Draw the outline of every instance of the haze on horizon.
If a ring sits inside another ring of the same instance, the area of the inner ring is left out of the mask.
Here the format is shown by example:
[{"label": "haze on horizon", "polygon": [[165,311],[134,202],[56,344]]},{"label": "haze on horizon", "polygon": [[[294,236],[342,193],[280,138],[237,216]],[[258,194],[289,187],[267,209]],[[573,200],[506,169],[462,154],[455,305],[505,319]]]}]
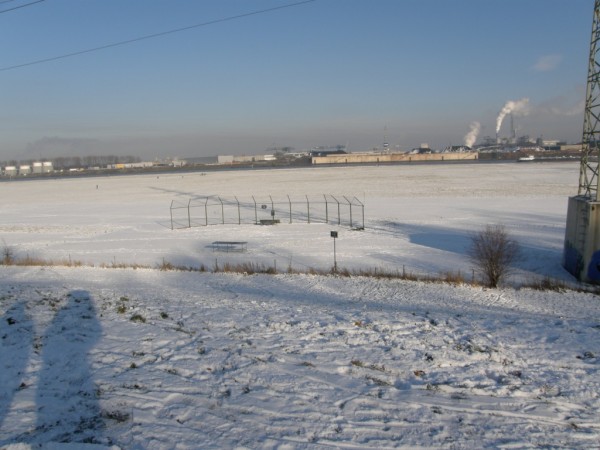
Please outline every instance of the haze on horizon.
[{"label": "haze on horizon", "polygon": [[[389,141],[391,149],[409,150],[426,142],[433,148],[463,144],[474,122],[481,124],[478,136],[495,136],[498,116],[508,102],[528,99],[528,107],[515,113],[516,134],[578,142],[581,137],[593,0],[547,0],[459,1],[429,0],[415,1],[317,0],[295,4],[294,0],[217,0],[168,2],[159,0],[90,0],[82,3],[66,0],[13,0],[0,6],[0,38],[5,44],[0,51],[0,160],[96,154],[136,155],[145,158],[213,156],[219,154],[258,154],[273,146],[291,146],[299,150],[319,145],[347,144],[351,151],[367,150]],[[133,42],[43,63],[11,68],[27,63],[128,41]],[[141,40],[137,38],[173,30],[179,31]],[[506,119],[498,134],[509,136]]]}]

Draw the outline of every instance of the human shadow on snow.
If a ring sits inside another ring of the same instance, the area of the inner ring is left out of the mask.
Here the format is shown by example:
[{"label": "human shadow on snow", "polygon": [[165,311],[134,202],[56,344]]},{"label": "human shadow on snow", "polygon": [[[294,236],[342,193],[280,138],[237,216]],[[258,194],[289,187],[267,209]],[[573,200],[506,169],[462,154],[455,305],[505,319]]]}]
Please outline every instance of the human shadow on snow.
[{"label": "human shadow on snow", "polygon": [[5,313],[0,322],[0,354],[1,374],[0,378],[2,385],[0,389],[0,430],[10,409],[14,397],[19,390],[26,387],[23,381],[24,373],[30,357],[32,344],[33,325],[27,314],[24,302],[19,302]]},{"label": "human shadow on snow", "polygon": [[88,352],[101,337],[101,329],[91,297],[87,291],[77,290],[69,293],[67,302],[56,314],[46,332],[41,354],[43,366],[39,375],[36,398],[37,416],[36,427],[31,440],[39,443],[48,441],[98,443],[102,435],[104,426],[88,359]]}]

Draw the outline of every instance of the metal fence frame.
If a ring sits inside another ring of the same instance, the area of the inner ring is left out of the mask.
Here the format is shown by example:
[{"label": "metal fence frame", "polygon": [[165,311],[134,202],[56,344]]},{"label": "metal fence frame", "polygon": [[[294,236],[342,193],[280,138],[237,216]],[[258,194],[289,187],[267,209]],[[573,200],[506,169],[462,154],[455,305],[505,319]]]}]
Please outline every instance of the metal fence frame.
[{"label": "metal fence frame", "polygon": [[282,198],[273,198],[270,194],[258,200],[254,195],[245,201],[240,201],[237,196],[223,197],[218,195],[204,196],[198,196],[191,198],[185,203],[172,200],[170,207],[171,230],[221,224],[257,224],[271,222],[308,223],[320,223],[333,224],[358,229],[364,229],[364,204],[355,196],[350,197],[343,195],[336,196],[329,194],[323,194],[321,198],[310,198],[306,194],[302,200],[291,198],[289,194]]}]

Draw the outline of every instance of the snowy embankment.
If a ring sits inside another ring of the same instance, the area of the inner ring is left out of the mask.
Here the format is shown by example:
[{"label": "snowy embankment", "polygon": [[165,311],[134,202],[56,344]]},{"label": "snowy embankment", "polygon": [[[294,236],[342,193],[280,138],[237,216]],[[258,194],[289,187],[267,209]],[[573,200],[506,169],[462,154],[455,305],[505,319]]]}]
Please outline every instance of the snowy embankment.
[{"label": "snowy embankment", "polygon": [[[130,449],[208,448],[528,448],[532,447],[595,448],[600,441],[600,303],[596,295],[571,292],[541,292],[507,287],[501,290],[404,281],[280,274],[276,276],[99,268],[131,264],[158,266],[165,262],[196,267],[227,263],[277,265],[279,270],[329,269],[333,262],[331,231],[338,231],[337,260],[340,267],[434,274],[459,271],[470,280],[474,268],[465,255],[471,233],[488,224],[502,223],[525,250],[508,285],[548,276],[574,282],[561,266],[567,199],[576,192],[578,163],[342,167],[309,169],[0,182],[0,246],[18,258],[81,262],[89,267],[0,267],[0,447],[72,449],[67,443],[86,443]],[[365,205],[365,231],[355,231],[333,223],[282,223],[276,226],[224,225],[170,230],[169,204],[210,195],[268,198],[280,194],[297,198],[340,193],[358,197]],[[215,252],[213,241],[247,241],[246,253]]]},{"label": "snowy embankment", "polygon": [[130,448],[375,448],[414,447],[526,448],[530,447],[593,448],[600,442],[600,301],[591,294],[488,289],[404,281],[295,275],[263,275],[207,274],[113,269],[0,267],[1,332],[0,446],[12,443],[86,442]]}]

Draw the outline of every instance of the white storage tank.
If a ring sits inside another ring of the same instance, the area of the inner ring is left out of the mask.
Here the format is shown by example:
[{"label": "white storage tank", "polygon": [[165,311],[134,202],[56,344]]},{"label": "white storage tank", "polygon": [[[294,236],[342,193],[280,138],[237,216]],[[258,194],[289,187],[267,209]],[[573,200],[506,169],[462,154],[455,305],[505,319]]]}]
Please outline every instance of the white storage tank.
[{"label": "white storage tank", "polygon": [[18,172],[16,166],[6,166],[4,170],[4,174],[7,176],[16,176]]},{"label": "white storage tank", "polygon": [[53,172],[53,163],[51,162],[43,162],[42,172],[44,173],[48,173]]},{"label": "white storage tank", "polygon": [[31,166],[27,165],[20,165],[19,168],[19,175],[26,175],[31,173]]},{"label": "white storage tank", "polygon": [[42,167],[42,162],[34,162],[33,165],[33,173],[36,174],[41,174],[43,166]]}]

